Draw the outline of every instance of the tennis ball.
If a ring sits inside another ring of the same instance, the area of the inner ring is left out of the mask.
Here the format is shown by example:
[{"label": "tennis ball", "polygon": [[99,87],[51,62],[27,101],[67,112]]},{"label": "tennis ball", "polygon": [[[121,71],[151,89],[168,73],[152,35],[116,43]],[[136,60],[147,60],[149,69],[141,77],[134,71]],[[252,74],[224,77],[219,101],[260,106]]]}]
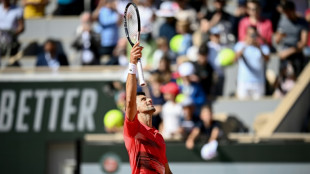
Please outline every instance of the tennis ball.
[{"label": "tennis ball", "polygon": [[177,95],[175,101],[176,99],[176,103],[180,103],[184,101],[185,97],[185,95],[181,93]]},{"label": "tennis ball", "polygon": [[228,48],[225,48],[221,50],[218,55],[218,60],[220,65],[223,66],[228,66],[233,64],[234,62],[235,57],[235,53],[232,49]]},{"label": "tennis ball", "polygon": [[183,38],[184,37],[180,34],[178,34],[173,37],[172,38],[169,43],[169,45],[172,51],[174,52],[178,52],[180,48]]},{"label": "tennis ball", "polygon": [[113,110],[108,111],[105,115],[103,119],[103,123],[106,128],[121,127],[123,124],[123,113],[119,110],[115,109],[111,109]]}]

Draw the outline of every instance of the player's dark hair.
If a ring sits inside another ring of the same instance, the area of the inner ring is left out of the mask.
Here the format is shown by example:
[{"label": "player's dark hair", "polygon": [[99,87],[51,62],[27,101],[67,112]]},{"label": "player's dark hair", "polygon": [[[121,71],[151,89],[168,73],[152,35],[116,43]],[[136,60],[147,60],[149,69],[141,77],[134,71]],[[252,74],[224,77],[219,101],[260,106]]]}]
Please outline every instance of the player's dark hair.
[{"label": "player's dark hair", "polygon": [[141,95],[146,96],[145,93],[146,92],[137,92],[136,96],[137,96]]},{"label": "player's dark hair", "polygon": [[[137,96],[141,95],[146,96],[144,92],[137,92],[136,96]],[[126,112],[126,108],[125,106],[125,110]]]}]

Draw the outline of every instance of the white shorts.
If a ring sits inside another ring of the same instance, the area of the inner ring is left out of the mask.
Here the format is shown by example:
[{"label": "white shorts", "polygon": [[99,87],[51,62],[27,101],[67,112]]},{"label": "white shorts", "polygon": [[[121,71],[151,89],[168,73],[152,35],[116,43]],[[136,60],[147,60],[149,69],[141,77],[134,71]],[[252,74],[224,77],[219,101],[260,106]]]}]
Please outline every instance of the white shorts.
[{"label": "white shorts", "polygon": [[237,89],[237,97],[240,99],[252,99],[256,100],[259,99],[265,95],[265,84],[257,83],[250,83],[238,82]]}]

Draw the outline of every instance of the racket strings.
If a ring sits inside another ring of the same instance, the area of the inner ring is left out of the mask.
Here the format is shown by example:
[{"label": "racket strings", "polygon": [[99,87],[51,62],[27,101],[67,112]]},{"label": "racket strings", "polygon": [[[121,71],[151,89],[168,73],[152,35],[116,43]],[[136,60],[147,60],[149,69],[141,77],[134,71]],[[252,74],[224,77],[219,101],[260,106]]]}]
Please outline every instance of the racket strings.
[{"label": "racket strings", "polygon": [[127,24],[128,33],[130,40],[134,43],[136,43],[138,40],[138,17],[135,9],[132,5],[128,7],[126,16]]}]

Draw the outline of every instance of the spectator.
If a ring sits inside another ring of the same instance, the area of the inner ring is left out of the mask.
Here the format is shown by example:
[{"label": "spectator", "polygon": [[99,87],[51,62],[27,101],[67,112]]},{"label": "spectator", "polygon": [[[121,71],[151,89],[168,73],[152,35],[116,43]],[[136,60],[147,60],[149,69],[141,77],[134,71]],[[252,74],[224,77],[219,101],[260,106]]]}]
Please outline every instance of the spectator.
[{"label": "spectator", "polygon": [[171,63],[172,61],[174,65],[176,61],[176,54],[170,50],[169,45],[166,38],[162,37],[161,37],[157,39],[156,38],[156,42],[157,48],[154,53],[153,56],[153,61],[151,69],[155,69],[159,67],[160,60],[164,57],[167,57],[170,61]]},{"label": "spectator", "polygon": [[265,61],[269,60],[269,55],[270,51],[268,45],[261,45],[258,40],[259,36],[255,26],[249,26],[247,30],[247,34],[245,40],[246,41],[240,41],[235,45],[236,57],[238,60],[238,66],[237,89],[237,97],[241,99],[245,99],[249,98],[254,99],[258,99],[265,95]]},{"label": "spectator", "polygon": [[[181,123],[181,125],[183,137],[187,137],[192,130],[195,124],[194,120],[194,118],[197,123],[197,120],[194,115],[195,110],[195,106],[194,102],[191,97],[185,96],[183,100],[180,103],[183,109],[184,117],[184,118]],[[182,97],[182,94],[181,95]]]},{"label": "spectator", "polygon": [[218,139],[220,135],[220,124],[216,121],[213,120],[213,113],[210,105],[204,105],[201,109],[200,116],[201,122],[195,126],[189,135],[186,141],[186,146],[188,149],[192,149],[194,148],[196,139],[200,136],[203,136],[201,137],[205,142],[207,139],[207,142],[211,142]]},{"label": "spectator", "polygon": [[295,7],[294,2],[290,1],[285,2],[287,3],[282,4],[282,7],[284,14],[280,19],[276,35],[275,36],[275,41],[277,44],[281,44],[281,48],[278,49],[278,54],[281,60],[281,65],[287,65],[287,61],[291,63],[293,67],[295,77],[297,78],[303,69],[305,65],[305,60],[304,56],[302,52],[307,44],[308,34],[308,25],[304,18],[298,17],[295,11]]},{"label": "spectator", "polygon": [[238,30],[239,41],[244,41],[246,38],[248,26],[254,26],[257,28],[258,34],[262,37],[259,37],[260,41],[258,41],[262,44],[267,44],[271,47],[271,41],[273,33],[272,22],[268,19],[266,19],[262,18],[260,12],[261,8],[258,0],[249,0],[247,3],[247,12],[249,16],[242,19],[239,24],[239,32]]},{"label": "spectator", "polygon": [[84,9],[84,1],[78,0],[57,0],[57,7],[53,14],[57,16],[61,16],[76,15],[80,15],[81,13]]},{"label": "spectator", "polygon": [[197,14],[196,10],[189,5],[189,1],[187,0],[179,0],[175,1],[177,2],[179,6],[179,10],[177,11],[176,16],[175,16],[178,21],[187,21],[189,24],[189,29],[193,31],[197,30],[198,28],[197,18]]},{"label": "spectator", "polygon": [[121,66],[127,66],[129,62],[126,53],[127,55],[127,46],[128,42],[126,37],[124,37],[119,39],[116,47],[114,50],[113,55],[117,60],[118,64]]},{"label": "spectator", "polygon": [[152,66],[153,58],[153,54],[155,50],[156,44],[153,38],[152,37],[153,24],[155,20],[155,14],[153,9],[152,8],[152,1],[146,0],[134,0],[138,7],[140,15],[141,27],[140,39],[140,43],[144,48],[142,52],[143,56],[141,59],[142,61],[143,68],[148,69]]},{"label": "spectator", "polygon": [[184,97],[189,97],[194,103],[195,109],[193,115],[193,121],[196,122],[199,120],[199,115],[200,109],[206,102],[206,96],[202,87],[197,81],[194,77],[195,77],[195,69],[194,65],[190,62],[184,62],[178,67],[178,71],[181,77],[182,81],[181,89],[183,94],[186,96]]},{"label": "spectator", "polygon": [[224,11],[225,3],[226,5],[226,0],[214,0],[214,3],[215,11],[207,13],[207,15],[201,20],[200,25],[201,32],[208,33],[210,29],[216,26],[220,28],[221,28],[220,38],[222,43],[224,44],[228,44],[232,42],[234,42],[235,39],[231,33],[232,31],[232,26],[234,18],[233,16],[228,13]]},{"label": "spectator", "polygon": [[[273,32],[274,31],[276,31],[277,27],[280,17],[280,12],[278,8],[281,1],[284,1],[282,0],[271,0],[273,1],[267,0],[259,0],[259,1],[261,8],[261,17],[265,19],[270,19],[272,23]],[[305,1],[307,0],[302,0]]]},{"label": "spectator", "polygon": [[212,97],[221,96],[223,95],[223,93],[225,78],[224,70],[223,68],[217,61],[218,54],[224,47],[220,40],[220,34],[221,32],[218,26],[211,28],[210,33],[210,41],[207,43],[209,51],[208,54],[208,60],[214,71],[214,77],[213,84],[211,92],[211,95]]},{"label": "spectator", "polygon": [[197,13],[197,19],[200,20],[207,14],[208,10],[208,1],[202,0],[190,0],[192,1],[188,1],[189,5],[194,8]]},{"label": "spectator", "polygon": [[234,16],[234,17],[232,25],[232,31],[235,37],[235,38],[239,38],[238,35],[238,30],[239,24],[242,19],[247,16],[247,12],[246,1],[248,0],[238,0],[238,5],[235,11]]},{"label": "spectator", "polygon": [[34,18],[39,18],[44,16],[45,14],[45,7],[48,5],[49,1],[50,0],[22,0],[22,4],[24,7],[24,17],[25,19]]},{"label": "spectator", "polygon": [[117,12],[116,8],[116,4],[115,0],[108,0],[104,1],[101,1],[98,5],[97,9],[93,12],[93,18],[97,20],[98,20],[100,28],[98,32],[100,33],[101,37],[101,43],[100,54],[101,56],[105,55],[109,57],[109,59],[106,64],[117,64],[117,59],[113,59],[112,56],[113,56],[113,52],[117,44],[119,37],[118,29],[122,21],[120,14]]},{"label": "spectator", "polygon": [[204,40],[202,36],[202,33],[198,31],[197,31],[192,34],[192,43],[193,43],[191,47],[187,50],[186,55],[186,56],[190,61],[195,62],[197,61],[198,57],[197,58],[199,48],[201,44],[202,44]]},{"label": "spectator", "polygon": [[161,76],[162,82],[162,83],[166,83],[170,82],[172,77],[172,73],[170,65],[170,60],[166,57],[165,56],[161,58],[159,64],[158,68],[155,70],[153,71],[157,73]]},{"label": "spectator", "polygon": [[273,97],[276,98],[280,98],[286,95],[295,85],[296,77],[294,76],[294,72],[293,67],[291,63],[287,62],[288,64],[286,65],[282,64],[280,68],[280,73],[276,80],[275,85],[275,90],[273,94]]},{"label": "spectator", "polygon": [[196,73],[199,78],[199,82],[201,85],[205,93],[207,98],[211,98],[209,96],[211,92],[211,88],[213,80],[213,69],[208,61],[208,47],[205,45],[207,44],[202,44],[199,48],[197,57],[198,57],[197,61],[195,62],[196,72]]},{"label": "spectator", "polygon": [[192,35],[190,29],[189,22],[185,20],[186,21],[179,21],[178,19],[176,26],[177,33],[181,34],[183,38],[181,44],[180,42],[180,47],[177,53],[178,53],[179,56],[184,55],[186,55],[187,50],[192,46]]},{"label": "spectator", "polygon": [[125,89],[123,83],[120,81],[113,81],[112,83],[112,87],[114,95],[114,100],[119,110],[121,110],[124,114],[125,112],[125,101],[126,103],[125,98],[126,98]]},{"label": "spectator", "polygon": [[176,96],[177,96],[179,92],[179,88],[177,84],[173,82],[169,82],[161,87],[161,90],[164,95],[166,102],[163,106],[162,108],[161,117],[163,121],[163,128],[162,133],[164,138],[167,139],[175,137],[180,137],[181,133],[181,121],[184,117],[182,107],[180,104],[176,103]]},{"label": "spectator", "polygon": [[[12,56],[17,54],[18,50],[19,50],[20,44],[18,41],[18,36],[23,32],[25,28],[22,8],[19,7],[12,3],[11,4],[11,0],[2,0],[2,2],[0,5],[0,57],[6,55]],[[15,64],[18,65],[18,63]]]},{"label": "spectator", "polygon": [[152,4],[149,3],[148,0],[134,0],[133,3],[134,1],[137,5],[139,10],[140,16],[141,26],[141,30],[140,39],[146,41],[152,39],[152,33],[153,23],[155,20],[155,15],[151,7]]},{"label": "spectator", "polygon": [[175,16],[179,8],[178,4],[175,2],[167,1],[165,1],[161,3],[160,8],[156,13],[156,16],[166,18],[163,20],[165,20],[163,24],[160,25],[159,30],[159,37],[163,37],[166,38],[167,42],[169,43],[172,37],[176,35],[176,21]]},{"label": "spectator", "polygon": [[87,28],[91,29],[92,31],[93,27],[93,23],[92,16],[90,12],[83,12],[80,16],[80,23],[78,27],[76,29],[76,35],[78,35],[82,34],[83,31]]},{"label": "spectator", "polygon": [[93,32],[92,27],[92,23],[91,14],[88,12],[84,12],[81,16],[81,24],[78,28],[77,31],[77,35],[75,40],[72,45],[76,50],[80,51],[80,59],[82,63],[82,65],[99,65],[100,63],[99,57],[100,59],[99,50],[99,45],[96,38],[96,34]]},{"label": "spectator", "polygon": [[156,110],[153,115],[152,119],[152,123],[155,128],[159,130],[163,129],[159,127],[162,121],[160,114],[162,110],[162,107],[165,102],[165,100],[160,88],[162,85],[162,78],[159,73],[155,72],[153,73],[152,73],[149,79],[149,90],[150,96],[152,100],[152,104],[153,104]]},{"label": "spectator", "polygon": [[55,40],[49,39],[44,43],[44,52],[38,55],[37,58],[36,66],[47,66],[53,69],[57,69],[61,66],[65,66],[69,65],[66,55],[60,51],[59,46]]}]

